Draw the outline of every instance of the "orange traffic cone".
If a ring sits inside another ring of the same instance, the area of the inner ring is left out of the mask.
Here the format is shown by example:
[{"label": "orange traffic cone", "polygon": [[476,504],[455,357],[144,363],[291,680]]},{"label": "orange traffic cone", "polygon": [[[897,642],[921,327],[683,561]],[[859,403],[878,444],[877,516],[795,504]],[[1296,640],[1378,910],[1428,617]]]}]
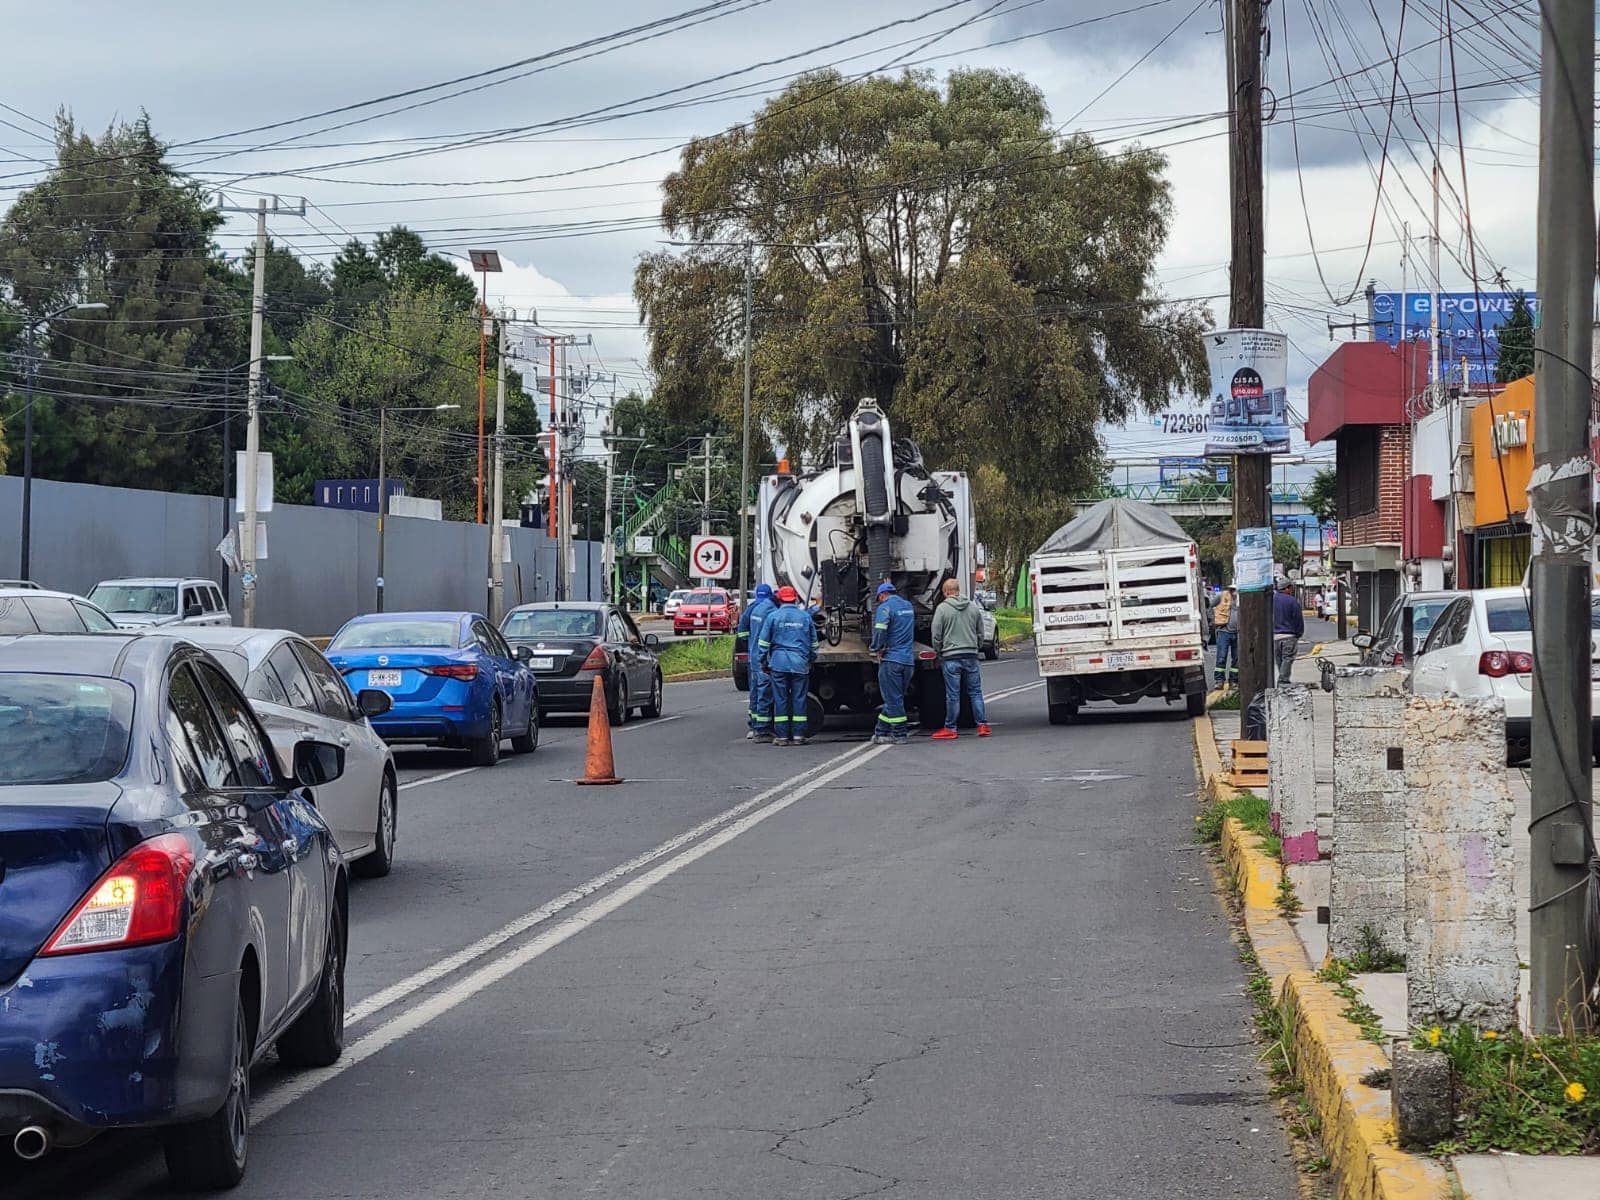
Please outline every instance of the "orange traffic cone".
[{"label": "orange traffic cone", "polygon": [[596,673],[592,694],[588,725],[585,777],[574,781],[581,785],[614,785],[624,781],[615,775],[609,718],[602,677]]}]

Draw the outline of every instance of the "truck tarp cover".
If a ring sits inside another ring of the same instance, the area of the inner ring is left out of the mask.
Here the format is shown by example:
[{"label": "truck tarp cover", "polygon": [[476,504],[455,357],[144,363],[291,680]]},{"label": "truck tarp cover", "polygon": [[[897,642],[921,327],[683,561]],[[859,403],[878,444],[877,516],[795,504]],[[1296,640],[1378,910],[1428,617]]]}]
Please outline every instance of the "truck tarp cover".
[{"label": "truck tarp cover", "polygon": [[1055,531],[1035,553],[1070,553],[1190,542],[1190,537],[1176,521],[1152,505],[1124,499],[1109,499],[1095,504]]}]

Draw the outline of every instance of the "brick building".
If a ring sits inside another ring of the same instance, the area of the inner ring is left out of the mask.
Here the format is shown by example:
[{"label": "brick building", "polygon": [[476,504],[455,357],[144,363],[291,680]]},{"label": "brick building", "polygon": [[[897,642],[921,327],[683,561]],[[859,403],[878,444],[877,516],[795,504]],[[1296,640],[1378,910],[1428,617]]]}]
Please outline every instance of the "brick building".
[{"label": "brick building", "polygon": [[1333,553],[1333,567],[1350,573],[1354,582],[1354,610],[1359,628],[1373,630],[1400,589],[1403,554],[1407,540],[1406,492],[1411,473],[1410,427],[1405,408],[1407,399],[1427,387],[1427,348],[1408,343],[1395,347],[1382,342],[1359,341],[1340,344],[1309,380],[1306,437],[1311,444],[1334,440],[1340,544]]}]

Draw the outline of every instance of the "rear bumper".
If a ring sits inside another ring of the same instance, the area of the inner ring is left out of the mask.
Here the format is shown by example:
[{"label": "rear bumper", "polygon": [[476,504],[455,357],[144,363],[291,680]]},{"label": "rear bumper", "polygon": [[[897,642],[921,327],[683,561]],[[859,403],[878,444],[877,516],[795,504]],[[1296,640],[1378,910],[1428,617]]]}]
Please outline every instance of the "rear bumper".
[{"label": "rear bumper", "polygon": [[[540,675],[538,681],[538,705],[542,712],[587,712],[591,706],[595,674],[591,671],[581,671],[574,677],[555,677]],[[614,693],[613,681],[607,676],[604,687],[608,705]]]},{"label": "rear bumper", "polygon": [[0,994],[0,1135],[8,1137],[25,1125],[36,1122],[52,1126],[57,1139],[71,1145],[83,1131],[188,1121],[215,1111],[226,1095],[238,973],[186,977],[183,942],[36,960]]},{"label": "rear bumper", "polygon": [[[397,705],[390,713],[371,722],[374,731],[386,742],[460,743],[485,736],[489,731],[488,715],[472,716],[466,713],[440,713],[436,710],[410,711],[404,706]],[[544,686],[541,682],[541,703]]]}]

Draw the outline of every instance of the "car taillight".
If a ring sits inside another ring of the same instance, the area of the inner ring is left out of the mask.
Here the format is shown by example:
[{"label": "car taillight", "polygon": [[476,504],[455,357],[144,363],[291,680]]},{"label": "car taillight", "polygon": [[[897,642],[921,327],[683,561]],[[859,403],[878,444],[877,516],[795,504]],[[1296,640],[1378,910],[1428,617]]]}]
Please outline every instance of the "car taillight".
[{"label": "car taillight", "polygon": [[1405,659],[1405,654],[1401,651],[1392,652],[1391,665],[1398,666],[1404,665]]},{"label": "car taillight", "polygon": [[1531,653],[1522,652],[1488,651],[1480,655],[1478,670],[1480,674],[1494,678],[1500,678],[1510,674],[1530,674],[1534,668]]},{"label": "car taillight", "polygon": [[937,659],[937,654],[931,650],[920,650],[916,653],[919,661],[931,661]]},{"label": "car taillight", "polygon": [[610,666],[610,656],[602,646],[596,645],[590,652],[582,664],[580,670],[604,670]]},{"label": "car taillight", "polygon": [[426,666],[417,668],[424,674],[466,681],[475,679],[478,669],[475,664],[447,664],[435,666]]},{"label": "car taillight", "polygon": [[737,653],[735,656],[735,662],[748,662],[750,657],[748,653]]},{"label": "car taillight", "polygon": [[169,940],[177,936],[181,927],[186,884],[196,860],[188,839],[176,833],[161,835],[135,846],[107,871],[55,931],[40,953],[47,956],[142,945]]}]

